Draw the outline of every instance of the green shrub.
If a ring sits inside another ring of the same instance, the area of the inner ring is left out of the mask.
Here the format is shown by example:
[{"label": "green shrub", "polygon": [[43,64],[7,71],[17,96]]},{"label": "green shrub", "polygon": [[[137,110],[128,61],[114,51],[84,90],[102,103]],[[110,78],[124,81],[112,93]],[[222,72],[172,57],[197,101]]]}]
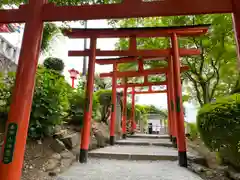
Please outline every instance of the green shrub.
[{"label": "green shrub", "polygon": [[[69,115],[70,119],[69,123],[75,125],[77,125],[81,127],[83,126],[84,107],[85,103],[85,91],[81,90],[82,89],[78,89],[76,90],[75,90],[69,100],[70,100],[70,104]],[[99,102],[97,97],[94,92],[93,96],[92,117],[94,120],[98,120],[99,118]]]},{"label": "green shrub", "polygon": [[48,69],[57,71],[61,73],[64,69],[64,64],[63,60],[59,59],[60,58],[49,57],[45,59],[44,62],[44,67]]},{"label": "green shrub", "polygon": [[[69,84],[65,81],[64,76],[60,75],[58,72],[51,70],[46,69],[42,67],[38,67],[36,78],[35,88],[34,93],[29,128],[29,138],[38,138],[51,135],[54,131],[54,127],[59,124],[62,124],[64,119],[69,108],[69,104],[68,97],[72,90]],[[4,116],[4,121],[6,121],[10,103],[12,87],[13,87],[14,83],[15,76],[13,74],[9,74],[6,78],[2,78],[2,82],[5,84],[0,84],[1,101],[0,108],[0,112],[1,116]]]},{"label": "green shrub", "polygon": [[189,132],[189,138],[190,140],[194,140],[198,138],[199,134],[196,123],[187,123],[186,125],[189,130],[188,134]]},{"label": "green shrub", "polygon": [[4,130],[6,121],[7,121],[8,114],[9,108],[11,101],[11,93],[12,91],[15,78],[15,73],[10,72],[7,76],[0,75],[0,126],[2,127],[1,130]]},{"label": "green shrub", "polygon": [[209,148],[213,151],[219,152],[224,161],[230,163],[236,167],[240,167],[240,145],[239,147],[240,139],[240,94],[234,94],[234,95],[227,97],[222,98],[211,104],[207,104],[201,108],[198,114],[197,120],[197,124],[200,135],[205,144]]},{"label": "green shrub", "polygon": [[38,138],[40,136],[48,136],[52,134],[54,129],[55,125],[59,125],[63,123],[64,118],[67,116],[67,112],[69,108],[69,102],[68,97],[72,90],[69,84],[65,81],[64,76],[60,75],[58,72],[44,68],[39,67],[37,73],[33,101],[31,115],[30,119],[29,134],[30,137]]}]

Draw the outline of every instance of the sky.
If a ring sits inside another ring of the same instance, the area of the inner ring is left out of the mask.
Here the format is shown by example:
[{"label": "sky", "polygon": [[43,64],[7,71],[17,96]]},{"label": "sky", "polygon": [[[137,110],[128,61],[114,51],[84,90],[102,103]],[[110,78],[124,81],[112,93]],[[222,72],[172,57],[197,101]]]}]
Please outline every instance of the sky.
[{"label": "sky", "polygon": [[[60,58],[64,61],[65,65],[64,73],[66,80],[70,83],[71,81],[68,70],[73,68],[82,73],[82,67],[83,57],[68,57],[68,50],[84,50],[84,39],[69,39],[63,36],[58,36],[60,37],[56,38],[52,44],[53,49],[51,52],[51,56]],[[136,100],[136,104],[153,105],[162,109],[167,109],[167,98],[166,94],[145,94],[143,95],[137,95]],[[97,48],[103,50],[114,50],[116,44],[118,40],[117,38],[112,38],[110,39],[98,39],[97,44]],[[10,34],[0,33],[2,35],[11,43],[19,47],[21,46],[22,32],[20,33],[14,33]],[[196,115],[196,109],[193,104],[185,103],[184,105],[186,109],[186,121],[194,122]],[[110,28],[105,20],[93,20],[88,22],[88,28]],[[112,71],[112,65],[96,65],[95,68],[96,73],[108,72]],[[83,26],[78,23],[72,23],[69,25],[73,28],[83,28]],[[44,58],[48,57],[46,54],[45,56],[41,56],[39,62],[42,63]],[[88,48],[89,46],[89,40],[88,42]],[[105,57],[100,57],[103,58]]]}]

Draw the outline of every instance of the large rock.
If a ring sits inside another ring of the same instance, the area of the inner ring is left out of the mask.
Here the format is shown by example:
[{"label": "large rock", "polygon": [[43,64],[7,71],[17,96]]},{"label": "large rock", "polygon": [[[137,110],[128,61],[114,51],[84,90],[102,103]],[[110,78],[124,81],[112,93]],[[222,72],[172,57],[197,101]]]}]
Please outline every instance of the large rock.
[{"label": "large rock", "polygon": [[58,139],[54,139],[54,140],[50,146],[52,150],[56,152],[56,153],[60,153],[66,150],[66,148],[63,142]]},{"label": "large rock", "polygon": [[97,146],[100,147],[105,147],[106,145],[106,141],[105,137],[104,137],[102,132],[99,130],[97,131],[96,132],[95,130],[94,135],[97,141]]},{"label": "large rock", "polygon": [[66,148],[71,150],[72,149],[78,145],[80,144],[80,133],[74,133],[63,137],[62,139],[61,137],[61,140],[64,144],[66,147]]},{"label": "large rock", "polygon": [[97,149],[98,145],[98,143],[95,137],[96,136],[91,136],[89,147],[89,150]]},{"label": "large rock", "polygon": [[105,141],[108,141],[109,137],[109,128],[106,124],[102,123],[94,122],[92,124],[92,128],[93,134],[96,132],[100,131],[102,136],[104,137]]}]

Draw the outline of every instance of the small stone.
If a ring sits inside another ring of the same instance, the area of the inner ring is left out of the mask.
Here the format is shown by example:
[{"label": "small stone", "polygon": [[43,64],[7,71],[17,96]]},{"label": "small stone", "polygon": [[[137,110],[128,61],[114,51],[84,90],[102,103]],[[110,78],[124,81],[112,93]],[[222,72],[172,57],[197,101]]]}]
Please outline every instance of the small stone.
[{"label": "small stone", "polygon": [[62,172],[69,168],[71,165],[73,161],[72,159],[62,159],[61,162],[61,170],[60,171]]},{"label": "small stone", "polygon": [[209,176],[213,176],[214,173],[208,170],[207,172],[206,170],[206,175]]},{"label": "small stone", "polygon": [[37,144],[41,145],[42,143],[42,141],[41,140],[37,140]]},{"label": "small stone", "polygon": [[60,168],[56,168],[52,171],[56,173],[57,173],[57,174],[61,172],[61,169]]},{"label": "small stone", "polygon": [[33,169],[33,166],[31,165],[30,164],[29,169]]},{"label": "small stone", "polygon": [[54,172],[49,172],[48,175],[52,177],[58,175]]},{"label": "small stone", "polygon": [[53,160],[54,159],[60,160],[61,159],[61,155],[58,153],[54,153],[52,156]]},{"label": "small stone", "polygon": [[62,158],[67,159],[74,159],[74,155],[69,151],[64,151],[60,154]]},{"label": "small stone", "polygon": [[57,166],[59,163],[59,161],[55,159],[49,159],[45,168],[46,171],[52,170],[57,167]]}]

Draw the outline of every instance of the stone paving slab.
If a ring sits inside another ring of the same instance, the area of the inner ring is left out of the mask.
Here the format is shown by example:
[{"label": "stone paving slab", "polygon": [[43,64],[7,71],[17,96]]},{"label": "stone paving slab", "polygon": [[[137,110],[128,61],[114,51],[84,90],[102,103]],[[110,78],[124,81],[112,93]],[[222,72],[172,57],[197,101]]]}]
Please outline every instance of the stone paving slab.
[{"label": "stone paving slab", "polygon": [[[178,154],[177,149],[173,148],[157,146],[144,146],[124,145],[117,145],[113,146],[109,146],[104,148],[94,150],[89,152],[89,157],[99,158],[104,159],[131,160],[152,160],[150,161],[165,160],[174,161],[178,159]],[[191,158],[198,158],[197,154],[187,153],[188,157]]]},{"label": "stone paving slab", "polygon": [[189,171],[188,169],[179,167],[176,162],[170,161],[136,161],[118,160],[96,159],[89,159],[87,164],[82,164],[76,163],[67,171],[55,179],[58,180],[203,180],[195,174]]},{"label": "stone paving slab", "polygon": [[165,134],[160,135],[156,134],[142,134],[138,133],[140,134],[130,135],[129,134],[128,138],[139,138],[150,139],[154,139],[158,138],[163,139],[169,139],[169,135]]},{"label": "stone paving slab", "polygon": [[143,146],[123,145],[117,145],[113,146],[109,146],[101,149],[97,149],[90,152],[89,153],[89,157],[101,158],[108,159],[117,159],[124,160],[122,159],[130,160],[128,159],[135,160],[150,160],[154,161],[159,160],[167,160],[174,161],[178,159],[178,155],[177,151],[173,148],[162,147],[158,146]]},{"label": "stone paving slab", "polygon": [[151,139],[137,138],[126,138],[128,139],[124,139],[116,141],[116,144],[121,145],[134,145],[138,146],[136,145],[147,146],[152,145],[156,146],[173,147],[172,141],[171,143],[169,139],[163,139],[155,138]]}]

